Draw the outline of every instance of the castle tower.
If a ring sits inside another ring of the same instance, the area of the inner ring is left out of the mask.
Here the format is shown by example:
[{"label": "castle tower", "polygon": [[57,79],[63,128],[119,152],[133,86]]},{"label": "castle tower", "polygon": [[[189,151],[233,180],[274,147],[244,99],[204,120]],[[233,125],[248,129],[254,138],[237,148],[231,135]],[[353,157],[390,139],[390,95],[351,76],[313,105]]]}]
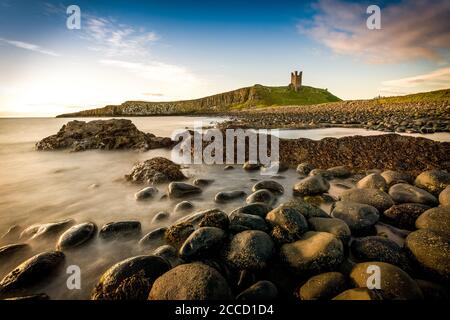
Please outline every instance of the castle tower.
[{"label": "castle tower", "polygon": [[291,82],[289,86],[297,92],[300,90],[302,83],[302,72],[294,71],[295,72],[291,72]]}]

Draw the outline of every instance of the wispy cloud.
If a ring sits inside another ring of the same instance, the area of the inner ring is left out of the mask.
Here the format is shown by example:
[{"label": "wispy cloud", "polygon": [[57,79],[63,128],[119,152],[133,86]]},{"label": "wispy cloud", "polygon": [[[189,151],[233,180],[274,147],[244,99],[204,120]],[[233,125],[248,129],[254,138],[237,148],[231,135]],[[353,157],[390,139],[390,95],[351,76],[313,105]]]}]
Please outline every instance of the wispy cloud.
[{"label": "wispy cloud", "polygon": [[309,36],[331,49],[334,53],[358,57],[370,63],[392,63],[418,59],[424,59],[443,63],[445,59],[441,52],[442,49],[450,49],[450,20],[448,16],[450,9],[450,0],[436,0],[431,3],[425,0],[404,0],[399,3],[388,5],[381,9],[382,30],[369,30],[366,26],[366,20],[368,16],[366,12],[367,5],[337,0],[319,0],[313,6],[317,13],[309,20],[302,21],[297,25],[298,31],[302,34]]},{"label": "wispy cloud", "polygon": [[41,46],[34,44],[26,42],[1,38],[0,37],[0,42],[2,42],[13,46],[19,48],[39,53],[56,57],[60,56],[60,54],[50,50],[42,48]]},{"label": "wispy cloud", "polygon": [[445,67],[431,72],[415,76],[392,80],[382,82],[382,86],[380,90],[382,94],[404,94],[413,93],[419,91],[423,91],[436,90],[450,88],[450,67]]},{"label": "wispy cloud", "polygon": [[93,43],[88,47],[92,50],[100,52],[109,57],[148,57],[150,53],[150,45],[160,38],[154,31],[148,31],[144,28],[139,28],[116,22],[114,19],[88,15],[85,24],[81,30],[84,30],[83,37]]}]

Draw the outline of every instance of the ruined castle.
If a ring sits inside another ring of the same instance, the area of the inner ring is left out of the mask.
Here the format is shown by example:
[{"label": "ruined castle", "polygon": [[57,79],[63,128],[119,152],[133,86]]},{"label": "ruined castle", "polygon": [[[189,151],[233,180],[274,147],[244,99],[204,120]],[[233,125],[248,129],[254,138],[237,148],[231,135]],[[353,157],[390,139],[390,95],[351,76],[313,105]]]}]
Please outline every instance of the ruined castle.
[{"label": "ruined castle", "polygon": [[293,90],[297,92],[300,90],[302,83],[302,72],[294,71],[295,72],[291,72],[291,81],[289,87],[293,89]]}]

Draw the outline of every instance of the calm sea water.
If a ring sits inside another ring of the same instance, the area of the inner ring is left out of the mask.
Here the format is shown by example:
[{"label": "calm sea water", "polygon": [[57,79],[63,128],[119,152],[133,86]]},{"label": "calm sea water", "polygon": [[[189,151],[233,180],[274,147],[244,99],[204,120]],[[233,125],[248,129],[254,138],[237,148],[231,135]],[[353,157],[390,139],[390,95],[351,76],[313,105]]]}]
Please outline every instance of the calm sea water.
[{"label": "calm sea water", "polygon": [[[0,119],[0,233],[4,232],[12,225],[29,226],[35,223],[45,223],[70,218],[75,219],[77,223],[93,221],[100,227],[105,223],[122,220],[140,220],[144,233],[161,226],[151,224],[152,217],[159,211],[171,212],[177,201],[172,200],[141,202],[135,201],[134,194],[140,187],[123,182],[123,176],[129,173],[134,163],[158,156],[170,157],[170,152],[162,149],[145,152],[127,151],[92,151],[73,153],[63,151],[53,152],[34,152],[34,146],[37,141],[58,131],[60,127],[72,119],[38,118],[26,119]],[[101,274],[114,263],[128,257],[149,252],[142,252],[135,242],[111,243],[96,240],[91,244],[66,254],[67,265],[74,264],[80,266],[82,273],[82,290],[68,290],[65,283],[67,276],[63,273],[36,290],[49,294],[53,299],[88,299],[93,287]],[[201,195],[189,200],[193,202],[197,210],[219,207],[228,212],[244,204],[242,200],[219,206],[213,201],[215,193],[224,190],[243,190],[249,193],[256,179],[260,180],[266,178],[255,172],[249,173],[236,166],[235,170],[223,172],[223,166],[192,166],[183,170],[191,178],[208,178],[215,179],[215,183],[205,189]],[[175,129],[192,128],[200,120],[205,126],[220,120],[216,118],[170,117],[152,117],[150,118],[130,118],[140,130],[153,133],[159,136],[170,136]],[[280,136],[288,138],[304,137],[314,139],[320,139],[327,136],[339,137],[353,135],[381,134],[359,129],[328,128],[309,130],[282,130]],[[30,256],[43,251],[55,248],[55,242],[32,243],[33,252],[7,264],[0,266],[0,277],[2,277],[16,265]],[[288,191],[298,179],[293,169],[283,174],[287,178],[280,181]],[[434,134],[426,137],[442,141],[450,141],[450,134]],[[331,193],[337,196],[342,189],[332,186]],[[181,216],[172,215],[168,224]],[[162,195],[166,185],[158,187]],[[290,191],[281,200],[290,198]]]}]

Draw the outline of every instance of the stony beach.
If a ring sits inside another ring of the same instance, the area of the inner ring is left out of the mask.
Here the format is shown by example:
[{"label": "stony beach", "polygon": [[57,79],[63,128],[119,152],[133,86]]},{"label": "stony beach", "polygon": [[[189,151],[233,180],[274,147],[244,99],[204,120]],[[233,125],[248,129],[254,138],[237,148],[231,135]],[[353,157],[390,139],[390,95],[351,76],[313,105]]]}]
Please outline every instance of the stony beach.
[{"label": "stony beach", "polygon": [[[63,273],[74,255],[82,255],[97,242],[118,246],[125,244],[132,249],[121,255],[121,260],[103,267],[89,291],[89,298],[96,300],[237,300],[241,301],[354,300],[433,300],[450,299],[450,143],[419,138],[385,135],[368,137],[329,138],[318,141],[306,139],[280,140],[280,172],[274,176],[260,175],[266,169],[258,164],[218,165],[223,177],[236,175],[248,185],[248,189],[225,184],[185,165],[181,166],[164,157],[153,157],[129,166],[129,172],[118,182],[119,186],[137,186],[134,201],[145,204],[176,203],[152,217],[151,221],[122,219],[116,215],[106,224],[70,218],[56,221],[46,221],[28,226],[10,225],[1,237],[0,260],[8,268],[0,282],[0,298],[5,299],[52,299],[44,289]],[[87,152],[98,149],[110,152],[129,150],[170,149],[173,144],[165,138],[140,132],[129,120],[98,120],[94,122],[73,121],[66,124],[56,135],[45,138],[36,144],[37,152]],[[367,289],[368,269],[374,266],[381,271],[381,288]],[[206,193],[214,205],[197,211],[197,203]],[[209,191],[212,187],[217,191],[213,196]]]}]

